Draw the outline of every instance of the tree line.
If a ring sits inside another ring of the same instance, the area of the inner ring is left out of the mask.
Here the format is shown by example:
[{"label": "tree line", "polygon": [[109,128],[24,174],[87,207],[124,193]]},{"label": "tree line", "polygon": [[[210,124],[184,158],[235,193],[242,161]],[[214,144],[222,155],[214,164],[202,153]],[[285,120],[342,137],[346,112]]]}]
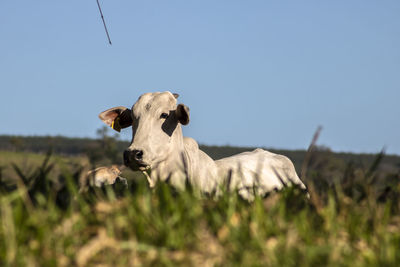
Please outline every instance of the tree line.
[{"label": "tree line", "polygon": [[[67,155],[86,155],[92,163],[111,163],[122,164],[122,152],[129,146],[129,142],[124,140],[120,140],[117,134],[112,135],[110,130],[106,126],[97,130],[97,138],[74,138],[62,136],[22,136],[0,135],[0,150],[7,151],[45,153],[49,151],[56,154]],[[329,148],[322,146],[317,146],[311,156],[308,163],[311,170],[322,170],[326,173],[331,173],[335,177],[335,172],[340,173],[350,165],[356,168],[365,168],[373,164],[377,157],[375,154],[340,153],[331,151]],[[252,151],[254,147],[217,146],[203,145],[199,147],[214,159],[218,159],[246,151]],[[307,152],[306,150],[289,150],[265,148],[269,151],[287,156],[294,162],[296,168],[299,173]],[[400,156],[394,155],[383,155],[379,165],[380,172],[391,172],[397,170],[400,166]]]}]

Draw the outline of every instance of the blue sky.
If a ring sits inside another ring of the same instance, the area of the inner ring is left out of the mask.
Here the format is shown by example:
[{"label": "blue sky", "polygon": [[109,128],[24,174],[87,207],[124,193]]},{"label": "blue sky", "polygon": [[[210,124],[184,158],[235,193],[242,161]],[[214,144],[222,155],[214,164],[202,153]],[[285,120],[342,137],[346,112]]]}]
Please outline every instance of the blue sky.
[{"label": "blue sky", "polygon": [[[290,1],[242,0],[162,1],[102,0],[101,4],[113,44],[108,44],[95,1],[58,1],[52,0],[32,1],[0,0],[0,134],[37,135],[63,135],[77,137],[93,137],[102,123],[97,117],[98,113],[110,107],[121,105],[130,107],[141,93],[153,91],[172,91],[180,94],[179,100],[191,108],[191,123],[184,128],[184,134],[192,137],[204,144],[252,146],[293,149],[306,149],[318,125],[324,126],[318,143],[327,146],[336,151],[377,152],[385,146],[388,153],[400,154],[400,1],[339,1]],[[126,130],[120,137],[130,139],[130,130]]]}]

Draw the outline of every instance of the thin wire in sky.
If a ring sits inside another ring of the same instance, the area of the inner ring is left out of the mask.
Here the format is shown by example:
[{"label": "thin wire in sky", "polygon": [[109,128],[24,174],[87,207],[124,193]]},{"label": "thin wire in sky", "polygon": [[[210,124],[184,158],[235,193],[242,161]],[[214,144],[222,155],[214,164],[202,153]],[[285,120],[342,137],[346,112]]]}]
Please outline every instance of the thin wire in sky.
[{"label": "thin wire in sky", "polygon": [[95,0],[97,1],[97,3],[101,17],[101,19],[102,19],[105,31],[110,45],[112,45],[112,44],[108,31],[104,18],[100,5],[99,0]]}]

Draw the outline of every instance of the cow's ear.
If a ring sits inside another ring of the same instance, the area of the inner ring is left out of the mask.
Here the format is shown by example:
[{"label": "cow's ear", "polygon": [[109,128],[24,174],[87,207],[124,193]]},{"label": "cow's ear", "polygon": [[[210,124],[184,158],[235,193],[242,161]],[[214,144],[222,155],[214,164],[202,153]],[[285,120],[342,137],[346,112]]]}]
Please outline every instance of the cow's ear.
[{"label": "cow's ear", "polygon": [[185,105],[183,104],[178,104],[177,107],[176,112],[176,116],[178,120],[182,125],[186,125],[189,123],[190,117],[190,112],[189,108]]},{"label": "cow's ear", "polygon": [[131,110],[125,107],[115,107],[102,112],[99,114],[99,118],[106,124],[115,130],[119,132],[122,128],[126,128],[127,127],[132,126],[133,121],[132,117]]}]

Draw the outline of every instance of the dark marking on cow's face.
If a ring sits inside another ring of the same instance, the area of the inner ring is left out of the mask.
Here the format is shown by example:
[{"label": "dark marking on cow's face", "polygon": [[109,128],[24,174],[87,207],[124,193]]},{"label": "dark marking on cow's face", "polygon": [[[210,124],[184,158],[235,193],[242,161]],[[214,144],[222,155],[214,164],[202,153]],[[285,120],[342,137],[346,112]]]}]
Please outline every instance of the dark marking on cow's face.
[{"label": "dark marking on cow's face", "polygon": [[178,121],[175,115],[175,112],[170,110],[168,118],[166,119],[162,125],[162,129],[167,135],[171,137],[176,128],[178,124]]},{"label": "dark marking on cow's face", "polygon": [[146,111],[149,111],[151,108],[151,104],[149,103],[148,102],[145,106]]}]

